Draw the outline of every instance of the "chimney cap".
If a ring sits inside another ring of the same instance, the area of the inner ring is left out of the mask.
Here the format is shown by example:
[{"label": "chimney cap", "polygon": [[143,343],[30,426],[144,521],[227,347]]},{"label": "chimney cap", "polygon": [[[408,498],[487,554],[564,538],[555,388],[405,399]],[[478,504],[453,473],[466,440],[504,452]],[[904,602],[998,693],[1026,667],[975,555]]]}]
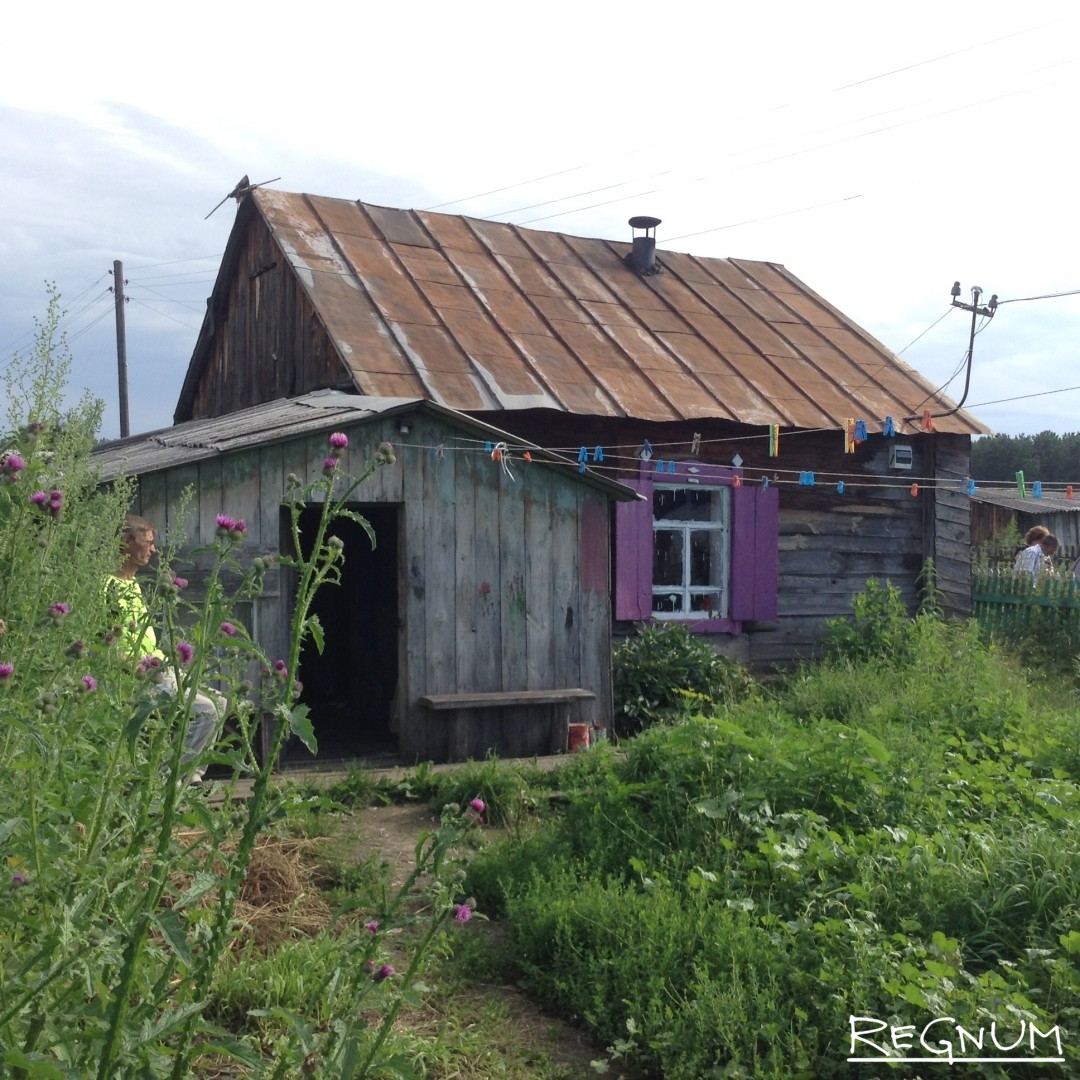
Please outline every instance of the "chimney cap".
[{"label": "chimney cap", "polygon": [[661,223],[661,219],[650,216],[634,216],[629,219],[628,224],[635,229],[648,229],[657,227]]}]

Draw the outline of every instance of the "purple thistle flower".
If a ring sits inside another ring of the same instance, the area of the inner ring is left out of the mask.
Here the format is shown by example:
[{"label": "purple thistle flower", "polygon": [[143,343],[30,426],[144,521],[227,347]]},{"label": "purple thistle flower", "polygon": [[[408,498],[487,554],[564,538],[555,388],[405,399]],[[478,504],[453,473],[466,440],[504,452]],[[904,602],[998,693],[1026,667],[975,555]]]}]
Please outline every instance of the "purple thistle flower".
[{"label": "purple thistle flower", "polygon": [[349,440],[347,435],[341,432],[333,432],[329,438],[329,443],[332,448],[341,450],[347,448],[349,444]]},{"label": "purple thistle flower", "polygon": [[12,451],[4,454],[0,459],[0,470],[10,482],[14,483],[18,473],[26,468],[26,462],[20,455]]},{"label": "purple thistle flower", "polygon": [[239,540],[245,535],[247,527],[245,519],[234,519],[232,523],[232,527],[229,531],[230,537],[235,540]]},{"label": "purple thistle flower", "polygon": [[85,692],[90,693],[96,691],[97,687],[97,683],[94,677],[90,673],[82,676],[81,680]]},{"label": "purple thistle flower", "polygon": [[324,458],[323,465],[323,472],[326,476],[334,473],[338,464],[338,460],[332,456],[328,456]]},{"label": "purple thistle flower", "polygon": [[395,968],[389,964],[383,964],[374,974],[375,981],[380,982],[395,974]]},{"label": "purple thistle flower", "polygon": [[49,504],[48,508],[49,512],[54,518],[59,516],[62,510],[64,498],[62,492],[57,489],[53,489],[49,496]]},{"label": "purple thistle flower", "polygon": [[14,665],[7,662],[0,662],[0,681],[4,681],[8,680],[13,676],[14,670]]},{"label": "purple thistle flower", "polygon": [[31,504],[44,507],[48,500],[48,496],[46,492],[42,490],[33,492],[29,497],[29,501]]},{"label": "purple thistle flower", "polygon": [[185,665],[190,664],[194,655],[194,649],[192,645],[184,641],[178,641],[175,647],[176,654],[182,664]]},{"label": "purple thistle flower", "polygon": [[59,620],[70,613],[70,608],[68,604],[60,602],[51,605],[50,610],[51,614]]},{"label": "purple thistle flower", "polygon": [[471,800],[470,805],[471,808],[478,813],[483,813],[486,807],[484,801],[478,797]]},{"label": "purple thistle flower", "polygon": [[288,674],[287,665],[283,659],[277,659],[273,665],[273,670],[276,676],[283,680],[287,678]]},{"label": "purple thistle flower", "polygon": [[365,928],[373,935],[377,933],[379,926],[378,920],[373,919],[365,924]]},{"label": "purple thistle flower", "polygon": [[467,904],[461,904],[456,907],[454,919],[457,923],[465,923],[470,921],[472,917],[472,908]]},{"label": "purple thistle flower", "polygon": [[234,522],[232,518],[224,514],[220,514],[216,516],[216,524],[219,531],[219,535],[230,531],[234,527]]},{"label": "purple thistle flower", "polygon": [[14,872],[11,877],[11,884],[20,886],[28,884],[28,878],[23,874],[19,872]]},{"label": "purple thistle flower", "polygon": [[237,633],[237,629],[235,625],[228,621],[223,621],[220,625],[220,631],[227,636],[231,637]]},{"label": "purple thistle flower", "polygon": [[173,581],[174,586],[179,590],[186,588],[188,584],[188,580],[180,576],[174,576]]}]

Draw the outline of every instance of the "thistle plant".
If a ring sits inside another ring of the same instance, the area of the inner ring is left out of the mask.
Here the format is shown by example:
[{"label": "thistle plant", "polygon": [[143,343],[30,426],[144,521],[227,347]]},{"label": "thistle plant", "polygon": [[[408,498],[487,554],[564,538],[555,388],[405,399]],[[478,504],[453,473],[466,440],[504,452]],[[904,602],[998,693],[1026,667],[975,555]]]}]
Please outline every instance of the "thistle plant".
[{"label": "thistle plant", "polygon": [[[21,1078],[191,1076],[203,1056],[233,1057],[252,1075],[292,1075],[295,1044],[287,1040],[272,1051],[202,1018],[224,958],[237,942],[236,904],[257,841],[281,814],[283,797],[271,778],[286,738],[294,734],[316,751],[313,729],[295,679],[306,639],[322,648],[323,631],[311,609],[316,590],[339,581],[345,553],[327,529],[335,517],[348,516],[373,532],[346,504],[361,482],[394,457],[388,443],[375,450],[358,477],[339,468],[348,440],[344,432],[332,434],[320,477],[309,485],[292,484],[288,492],[294,549],[276,557],[294,570],[297,583],[288,656],[266,657],[245,629],[235,605],[258,595],[272,558],[244,559],[245,522],[223,513],[209,545],[185,554],[209,567],[200,599],[191,600],[176,536],[161,551],[157,578],[145,586],[149,622],[160,632],[164,655],[131,659],[121,647],[124,627],[113,625],[105,584],[118,565],[121,528],[134,491],[130,480],[99,486],[90,455],[102,407],[88,398],[65,412],[59,406],[70,361],[55,332],[62,313],[54,296],[33,353],[9,369],[10,412],[6,431],[0,426],[0,881],[0,1074]],[[308,1053],[349,1063],[351,1077],[374,1069],[386,1037],[354,1018],[310,1035]],[[370,946],[344,950],[326,993],[351,985],[392,1003],[419,971],[420,958],[399,977],[388,961],[369,972]],[[195,762],[184,761],[184,742],[197,689],[213,685],[230,701],[233,732]],[[182,781],[199,762],[227,767],[226,790],[246,776],[253,782],[250,797],[217,805],[189,795]],[[447,827],[417,854],[438,880],[456,829]],[[311,501],[322,507],[313,538],[305,549],[299,527],[301,509]],[[273,724],[268,754],[254,752],[259,723]],[[156,682],[166,668],[176,676],[176,696],[160,694]],[[450,891],[437,906],[433,924],[454,918]]]}]

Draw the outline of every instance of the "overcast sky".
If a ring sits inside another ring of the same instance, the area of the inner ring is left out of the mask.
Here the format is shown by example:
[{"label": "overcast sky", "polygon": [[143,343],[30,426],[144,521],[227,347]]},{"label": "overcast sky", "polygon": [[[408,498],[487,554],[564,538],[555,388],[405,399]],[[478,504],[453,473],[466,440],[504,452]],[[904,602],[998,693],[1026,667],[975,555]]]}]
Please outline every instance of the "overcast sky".
[{"label": "overcast sky", "polygon": [[0,382],[14,352],[27,350],[53,281],[68,312],[65,325],[74,359],[72,392],[88,388],[107,402],[103,436],[119,434],[111,266],[124,263],[132,432],[169,425],[235,211],[232,199],[206,217],[243,175],[289,190],[496,219],[588,236],[628,241],[632,214],[659,216],[658,247],[704,255],[780,262],[897,353],[957,400],[963,395],[970,316],[949,307],[952,282],[999,295],[1002,307],[977,335],[966,405],[994,430],[1010,434],[1080,430],[1080,295],[1051,296],[1078,290],[1076,106],[1080,100],[1080,8],[1070,0],[1046,0],[1038,5],[844,2],[658,3],[554,0],[530,7],[482,2],[276,6],[194,3],[166,8],[121,0],[105,7],[44,1],[7,12],[0,86]]}]

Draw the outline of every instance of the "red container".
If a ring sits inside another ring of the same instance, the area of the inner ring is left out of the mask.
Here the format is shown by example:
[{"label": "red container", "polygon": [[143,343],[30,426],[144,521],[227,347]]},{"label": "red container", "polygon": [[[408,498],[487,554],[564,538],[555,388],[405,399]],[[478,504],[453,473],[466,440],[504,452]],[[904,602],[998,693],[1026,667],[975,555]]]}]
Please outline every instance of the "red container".
[{"label": "red container", "polygon": [[577,752],[589,747],[590,743],[590,729],[588,724],[582,723],[572,723],[568,725],[568,745],[567,747],[570,752]]}]

